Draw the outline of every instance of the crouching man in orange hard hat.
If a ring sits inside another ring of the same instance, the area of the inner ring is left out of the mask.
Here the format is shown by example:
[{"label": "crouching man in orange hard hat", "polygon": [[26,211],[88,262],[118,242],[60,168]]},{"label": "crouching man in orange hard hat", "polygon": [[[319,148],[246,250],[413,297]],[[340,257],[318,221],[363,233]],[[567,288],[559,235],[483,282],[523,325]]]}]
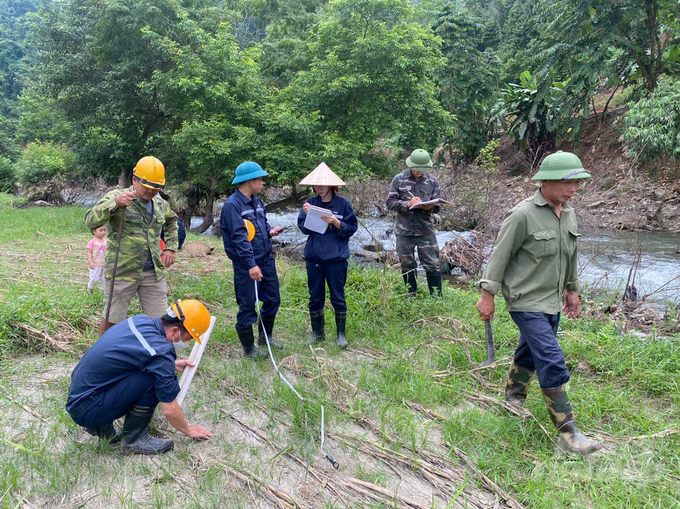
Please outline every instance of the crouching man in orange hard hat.
[{"label": "crouching man in orange hard hat", "polygon": [[[194,365],[187,360],[177,360],[176,351],[188,347],[192,339],[200,342],[210,323],[210,315],[204,305],[196,300],[182,300],[172,303],[161,318],[151,318],[145,315],[136,315],[110,328],[85,354],[74,369],[66,407],[73,420],[91,434],[114,443],[120,442],[121,454],[162,454],[173,448],[173,440],[154,438],[149,435],[149,425],[159,401],[163,413],[172,426],[191,438],[207,439],[213,435],[201,426],[188,424],[176,399],[181,390],[175,373]],[[122,432],[116,432],[113,421],[125,416]]]},{"label": "crouching man in orange hard hat", "polygon": [[[175,253],[178,248],[178,230],[177,217],[165,200],[158,195],[165,186],[165,169],[160,160],[149,155],[140,159],[133,170],[132,187],[124,190],[116,189],[106,194],[86,213],[85,225],[91,229],[107,224],[110,244],[115,246],[120,242],[118,257],[115,249],[107,250],[105,273],[105,307],[99,330],[100,336],[111,326],[124,320],[132,298],[137,293],[144,313],[152,317],[160,317],[168,306],[167,297],[166,271],[175,261]],[[160,237],[165,225],[165,248],[161,254]],[[112,295],[110,294],[115,264],[115,279]],[[119,238],[119,229],[122,225],[122,233]]]}]

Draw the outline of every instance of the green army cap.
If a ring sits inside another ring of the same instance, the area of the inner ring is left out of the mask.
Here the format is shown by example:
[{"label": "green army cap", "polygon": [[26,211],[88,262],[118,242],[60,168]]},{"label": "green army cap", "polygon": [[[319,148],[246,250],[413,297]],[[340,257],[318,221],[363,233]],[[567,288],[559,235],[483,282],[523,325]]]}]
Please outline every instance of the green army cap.
[{"label": "green army cap", "polygon": [[574,154],[569,152],[558,151],[546,157],[542,163],[539,172],[531,179],[532,181],[551,180],[561,180],[582,179],[591,178],[591,174],[583,168],[581,160]]},{"label": "green army cap", "polygon": [[414,169],[423,168],[432,168],[433,164],[427,151],[420,149],[415,149],[407,159],[406,162],[407,167]]}]

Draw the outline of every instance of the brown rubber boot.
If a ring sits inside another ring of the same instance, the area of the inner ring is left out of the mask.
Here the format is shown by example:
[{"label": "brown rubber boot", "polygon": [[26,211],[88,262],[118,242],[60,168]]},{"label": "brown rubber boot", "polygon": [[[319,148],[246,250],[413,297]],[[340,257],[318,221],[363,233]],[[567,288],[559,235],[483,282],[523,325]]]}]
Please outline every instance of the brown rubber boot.
[{"label": "brown rubber boot", "polygon": [[505,398],[503,404],[510,412],[519,414],[528,418],[528,413],[523,409],[523,405],[527,397],[529,388],[532,381],[535,376],[535,371],[518,365],[513,362],[510,366],[505,391]]},{"label": "brown rubber boot", "polygon": [[542,389],[543,395],[549,410],[551,419],[558,431],[559,435],[559,445],[566,451],[580,454],[584,456],[602,449],[602,444],[589,439],[578,430],[575,424],[573,413],[566,390],[566,386],[563,385],[559,387],[550,389]]}]

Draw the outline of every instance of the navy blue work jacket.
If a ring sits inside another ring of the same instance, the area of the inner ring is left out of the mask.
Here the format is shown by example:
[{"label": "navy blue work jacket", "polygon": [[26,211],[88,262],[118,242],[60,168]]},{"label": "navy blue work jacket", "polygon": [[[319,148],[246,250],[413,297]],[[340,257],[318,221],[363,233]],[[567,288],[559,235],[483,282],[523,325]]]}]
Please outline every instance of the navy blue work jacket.
[{"label": "navy blue work jacket", "polygon": [[[237,189],[226,201],[221,212],[220,225],[225,252],[235,265],[243,265],[250,269],[256,266],[258,261],[260,262],[268,260],[272,250],[272,245],[269,234],[271,228],[267,222],[264,204],[255,194],[249,199]],[[253,241],[249,242],[247,238],[247,231],[243,223],[243,219],[247,219],[253,223],[256,232]]]},{"label": "navy blue work jacket", "polygon": [[304,234],[309,235],[305,248],[305,259],[329,262],[339,261],[348,259],[350,254],[349,247],[349,238],[357,231],[358,221],[350,202],[348,199],[334,194],[330,202],[324,203],[319,195],[309,198],[306,202],[314,206],[331,210],[340,221],[341,225],[339,230],[330,224],[324,235],[304,228],[306,214],[303,209],[299,212],[298,221],[298,227]]},{"label": "navy blue work jacket", "polygon": [[180,389],[175,370],[176,353],[173,344],[167,340],[160,318],[151,318],[146,315],[135,315],[113,326],[102,335],[85,354],[74,368],[66,408],[68,410],[81,401],[94,395],[101,390],[137,372],[149,373],[154,377],[156,396],[160,402],[169,403],[173,402],[179,393]]}]

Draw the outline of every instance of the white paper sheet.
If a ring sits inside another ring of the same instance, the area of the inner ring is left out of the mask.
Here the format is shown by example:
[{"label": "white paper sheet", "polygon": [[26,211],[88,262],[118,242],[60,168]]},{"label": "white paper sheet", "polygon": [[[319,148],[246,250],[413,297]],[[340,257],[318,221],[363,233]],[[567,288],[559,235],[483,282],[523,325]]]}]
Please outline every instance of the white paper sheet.
[{"label": "white paper sheet", "polygon": [[332,211],[327,209],[322,208],[311,205],[309,211],[306,216],[304,227],[309,230],[313,231],[317,233],[324,234],[328,228],[329,224],[320,217],[326,215],[330,216],[333,215]]}]

